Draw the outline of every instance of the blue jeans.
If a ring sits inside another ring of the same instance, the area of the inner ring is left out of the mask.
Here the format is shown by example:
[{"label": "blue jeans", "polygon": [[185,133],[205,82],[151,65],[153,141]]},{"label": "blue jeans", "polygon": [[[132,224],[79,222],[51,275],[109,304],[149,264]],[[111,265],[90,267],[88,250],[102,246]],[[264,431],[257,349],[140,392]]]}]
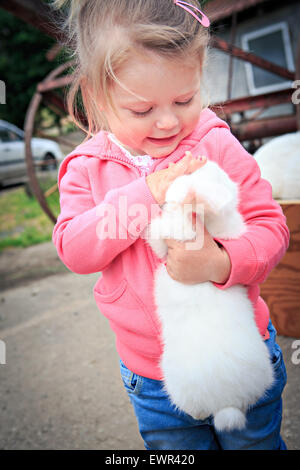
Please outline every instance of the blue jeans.
[{"label": "blue jeans", "polygon": [[214,428],[212,415],[204,420],[196,420],[186,413],[177,410],[172,404],[163,388],[163,382],[143,377],[131,372],[120,359],[120,365],[121,375],[124,385],[134,409],[137,419],[140,433],[144,441],[145,449],[150,450],[239,450],[245,449],[250,450],[286,450],[286,446],[280,435],[282,412],[282,400],[281,395],[287,380],[286,372],[281,349],[276,342],[276,331],[270,320],[268,327],[270,337],[266,342],[271,355],[276,379],[274,384],[256,404],[250,407],[247,413],[247,425],[245,429],[228,432],[219,432]]}]

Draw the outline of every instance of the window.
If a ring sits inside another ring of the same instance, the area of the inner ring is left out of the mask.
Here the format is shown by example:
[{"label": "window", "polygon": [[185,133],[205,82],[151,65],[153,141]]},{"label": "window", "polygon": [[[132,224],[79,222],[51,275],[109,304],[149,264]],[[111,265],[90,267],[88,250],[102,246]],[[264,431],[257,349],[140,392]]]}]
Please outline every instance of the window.
[{"label": "window", "polygon": [[[281,22],[274,25],[264,28],[242,35],[242,45],[243,49],[289,70],[294,72],[294,63],[289,34],[287,23]],[[245,63],[247,79],[250,92],[253,95],[265,93],[285,89],[291,87],[292,82],[285,79],[273,73],[255,66],[249,63]]]},{"label": "window", "polygon": [[5,129],[1,128],[0,131],[0,138],[1,142],[9,142],[10,140],[8,131]]},{"label": "window", "polygon": [[8,129],[2,128],[0,128],[0,141],[4,143],[10,142],[21,141],[22,139],[20,136],[16,134],[12,131]]}]

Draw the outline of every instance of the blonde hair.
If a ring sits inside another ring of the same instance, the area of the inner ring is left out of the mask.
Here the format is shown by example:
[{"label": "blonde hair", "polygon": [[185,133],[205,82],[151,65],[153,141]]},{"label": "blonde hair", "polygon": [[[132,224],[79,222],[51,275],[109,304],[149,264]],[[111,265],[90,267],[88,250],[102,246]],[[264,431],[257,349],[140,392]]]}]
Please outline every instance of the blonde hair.
[{"label": "blonde hair", "polygon": [[[105,116],[99,109],[100,100],[116,111],[110,92],[110,86],[114,81],[124,87],[117,77],[118,70],[123,66],[136,49],[148,50],[175,60],[182,58],[195,58],[202,65],[205,58],[209,39],[208,30],[195,20],[191,14],[174,4],[174,0],[53,0],[51,4],[54,9],[62,11],[60,26],[64,33],[65,39],[62,43],[71,53],[71,58],[76,60],[73,72],[74,79],[67,94],[67,106],[69,114],[76,125],[88,134],[85,140],[100,130],[109,129]],[[82,102],[88,123],[88,132],[80,123],[76,101],[79,91],[81,91]],[[190,3],[199,7],[199,2],[191,0]]]}]

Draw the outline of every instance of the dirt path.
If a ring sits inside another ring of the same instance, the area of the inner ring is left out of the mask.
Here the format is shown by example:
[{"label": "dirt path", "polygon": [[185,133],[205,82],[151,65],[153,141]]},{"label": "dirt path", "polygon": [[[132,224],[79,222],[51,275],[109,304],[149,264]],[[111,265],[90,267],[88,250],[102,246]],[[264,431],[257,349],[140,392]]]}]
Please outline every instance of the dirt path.
[{"label": "dirt path", "polygon": [[32,246],[25,249],[21,248],[9,248],[0,253],[0,291],[9,288],[33,284],[32,282],[53,274],[66,273],[70,272],[62,263],[58,257],[54,246],[52,242],[48,242]]},{"label": "dirt path", "polygon": [[70,273],[61,263],[51,242],[29,248],[8,250],[0,255],[1,290],[0,295],[0,338],[6,344],[6,364],[0,364],[0,423],[0,449],[145,449],[138,433],[132,409],[120,379],[118,359],[114,343],[114,336],[105,318],[99,312],[93,299],[92,288],[100,274],[82,276]]}]

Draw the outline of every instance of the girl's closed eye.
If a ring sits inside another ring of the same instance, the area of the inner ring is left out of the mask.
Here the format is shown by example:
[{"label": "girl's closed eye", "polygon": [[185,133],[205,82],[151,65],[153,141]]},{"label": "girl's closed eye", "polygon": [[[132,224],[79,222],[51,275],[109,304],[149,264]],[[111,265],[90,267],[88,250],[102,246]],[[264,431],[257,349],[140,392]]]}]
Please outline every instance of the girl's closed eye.
[{"label": "girl's closed eye", "polygon": [[135,116],[139,116],[141,117],[145,116],[151,112],[152,108],[152,106],[149,110],[141,112],[136,111],[132,110],[131,111]]},{"label": "girl's closed eye", "polygon": [[[147,115],[151,112],[153,108],[151,107],[150,109],[142,112],[138,112],[138,111],[131,110],[132,113],[136,116],[142,117]],[[189,105],[193,100],[194,96],[188,100],[181,102],[177,102],[174,104],[181,106]]]},{"label": "girl's closed eye", "polygon": [[189,100],[181,102],[176,102],[177,105],[187,105],[191,103],[194,97],[194,96],[189,99]]}]

